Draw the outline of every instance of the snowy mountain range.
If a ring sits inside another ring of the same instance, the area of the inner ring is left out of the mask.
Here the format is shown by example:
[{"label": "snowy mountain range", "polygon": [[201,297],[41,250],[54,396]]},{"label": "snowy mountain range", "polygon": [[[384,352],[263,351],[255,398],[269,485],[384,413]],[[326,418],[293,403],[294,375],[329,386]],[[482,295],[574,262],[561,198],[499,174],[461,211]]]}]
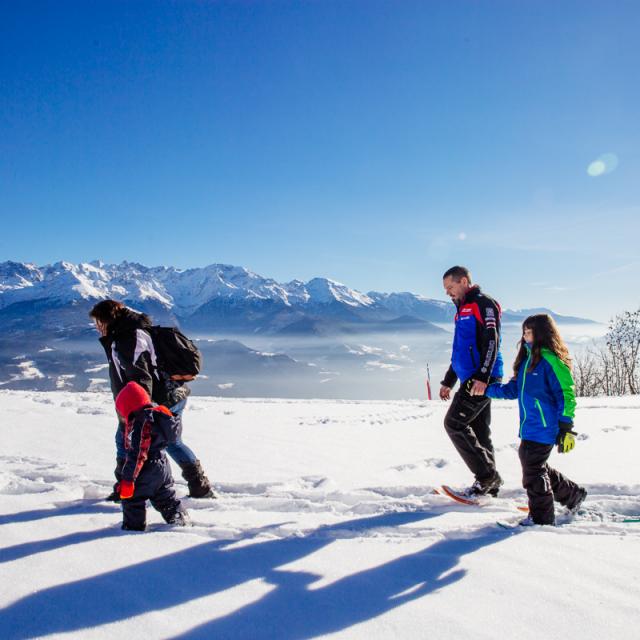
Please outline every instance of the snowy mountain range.
[{"label": "snowy mountain range", "polygon": [[239,300],[271,301],[288,306],[304,306],[328,304],[335,302],[352,307],[368,307],[375,304],[372,299],[339,283],[324,278],[316,278],[306,283],[295,280],[286,284],[280,284],[271,279],[264,278],[241,267],[215,264],[202,268],[179,270],[172,267],[148,267],[134,263],[124,262],[118,265],[109,265],[97,261],[89,263],[72,264],[66,261],[40,267],[30,264],[7,262],[0,264],[0,309],[19,302],[47,299],[58,302],[68,302],[80,300],[97,300],[109,297],[140,303],[154,302],[182,317],[187,317],[200,307],[216,298]]},{"label": "snowy mountain range", "polygon": [[[202,268],[182,270],[171,267],[148,267],[127,261],[115,266],[97,262],[77,264],[63,262],[42,266],[13,262],[0,263],[0,389],[92,391],[108,387],[103,354],[88,312],[97,301],[107,298],[119,299],[135,309],[149,313],[156,324],[179,325],[197,342],[204,356],[205,370],[191,388],[198,395],[289,397],[399,398],[423,394],[424,363],[430,363],[434,371],[445,370],[449,356],[454,305],[411,293],[363,293],[326,278],[280,283],[237,266],[215,264]],[[530,310],[504,313],[505,346],[516,342],[507,332],[519,331],[517,324]]]},{"label": "snowy mountain range", "polygon": [[[242,267],[218,264],[183,270],[172,267],[150,267],[125,261],[117,265],[94,262],[77,264],[62,262],[44,266],[8,261],[0,264],[0,328],[24,331],[27,317],[34,324],[33,328],[69,330],[88,326],[86,311],[101,298],[119,299],[136,308],[151,313],[158,322],[176,322],[198,332],[318,335],[361,332],[409,330],[431,332],[442,331],[432,323],[452,321],[453,309],[451,303],[431,299],[411,293],[362,293],[327,278],[315,278],[307,282],[296,280],[286,283],[263,277]],[[505,312],[504,321],[516,321],[527,315],[528,309],[517,312]],[[574,323],[581,319],[563,318]]]}]

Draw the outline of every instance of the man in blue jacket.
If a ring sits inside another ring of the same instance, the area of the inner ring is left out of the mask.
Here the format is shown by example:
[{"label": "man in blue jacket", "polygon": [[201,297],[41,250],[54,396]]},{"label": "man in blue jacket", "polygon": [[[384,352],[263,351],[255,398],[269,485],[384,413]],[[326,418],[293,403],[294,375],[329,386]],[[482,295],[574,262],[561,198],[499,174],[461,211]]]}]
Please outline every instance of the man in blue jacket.
[{"label": "man in blue jacket", "polygon": [[488,384],[500,381],[503,374],[503,362],[500,350],[500,332],[501,310],[499,304],[481,291],[479,286],[473,285],[470,270],[461,266],[454,266],[446,271],[443,277],[443,287],[456,306],[455,325],[451,364],[441,383],[440,396],[441,400],[450,400],[452,387],[460,380],[460,388],[455,394],[444,421],[445,428],[455,447],[475,477],[474,482],[465,492],[468,496],[489,494],[496,497],[503,482],[496,469],[494,452],[490,430],[491,412],[490,399],[483,394]]}]

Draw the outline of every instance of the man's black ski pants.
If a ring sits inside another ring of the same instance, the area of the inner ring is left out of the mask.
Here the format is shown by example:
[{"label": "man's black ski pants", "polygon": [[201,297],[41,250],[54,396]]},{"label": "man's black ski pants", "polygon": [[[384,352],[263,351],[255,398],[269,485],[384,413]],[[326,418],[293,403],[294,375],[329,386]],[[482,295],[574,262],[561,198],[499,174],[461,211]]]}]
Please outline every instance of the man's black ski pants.
[{"label": "man's black ski pants", "polygon": [[462,458],[477,480],[483,480],[493,477],[496,471],[494,450],[491,438],[490,428],[491,416],[491,400],[485,396],[472,396],[462,387],[455,394],[444,420],[445,428],[453,444]]}]

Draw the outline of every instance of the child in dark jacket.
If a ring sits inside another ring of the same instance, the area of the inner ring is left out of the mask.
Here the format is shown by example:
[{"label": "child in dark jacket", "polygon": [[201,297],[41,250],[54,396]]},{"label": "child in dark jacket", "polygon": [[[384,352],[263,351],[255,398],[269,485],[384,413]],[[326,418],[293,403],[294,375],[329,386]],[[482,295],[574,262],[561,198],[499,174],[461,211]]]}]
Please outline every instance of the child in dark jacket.
[{"label": "child in dark jacket", "polygon": [[523,472],[523,485],[527,492],[529,500],[529,518],[520,524],[555,525],[554,499],[574,513],[585,499],[587,492],[546,463],[556,443],[561,454],[571,451],[575,445],[573,422],[576,404],[568,350],[560,335],[554,320],[548,314],[539,314],[526,318],[523,324],[523,336],[514,365],[514,377],[506,384],[493,384],[487,388],[486,395],[492,398],[519,399],[520,428],[519,435],[521,439],[519,454]]},{"label": "child in dark jacket", "polygon": [[175,494],[170,466],[164,452],[168,444],[180,436],[180,421],[164,406],[154,404],[145,389],[135,382],[128,382],[118,395],[115,402],[118,413],[126,422],[124,432],[124,440],[126,456],[122,470],[122,478],[119,484],[119,491],[122,502],[123,518],[122,530],[144,531],[146,527],[146,500],[149,499],[153,507],[160,512],[166,523],[184,526],[188,523],[188,516]]}]

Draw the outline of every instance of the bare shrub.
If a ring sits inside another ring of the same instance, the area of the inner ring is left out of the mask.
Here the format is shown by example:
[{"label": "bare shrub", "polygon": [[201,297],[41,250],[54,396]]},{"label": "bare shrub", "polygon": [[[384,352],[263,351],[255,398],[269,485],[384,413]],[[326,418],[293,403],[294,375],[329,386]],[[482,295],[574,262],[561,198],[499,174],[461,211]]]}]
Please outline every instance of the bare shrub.
[{"label": "bare shrub", "polygon": [[634,312],[625,312],[613,318],[609,325],[604,344],[599,346],[594,343],[591,347],[574,355],[573,362],[573,370],[576,389],[576,395],[585,397],[601,395],[614,396],[640,393],[640,309]]}]

